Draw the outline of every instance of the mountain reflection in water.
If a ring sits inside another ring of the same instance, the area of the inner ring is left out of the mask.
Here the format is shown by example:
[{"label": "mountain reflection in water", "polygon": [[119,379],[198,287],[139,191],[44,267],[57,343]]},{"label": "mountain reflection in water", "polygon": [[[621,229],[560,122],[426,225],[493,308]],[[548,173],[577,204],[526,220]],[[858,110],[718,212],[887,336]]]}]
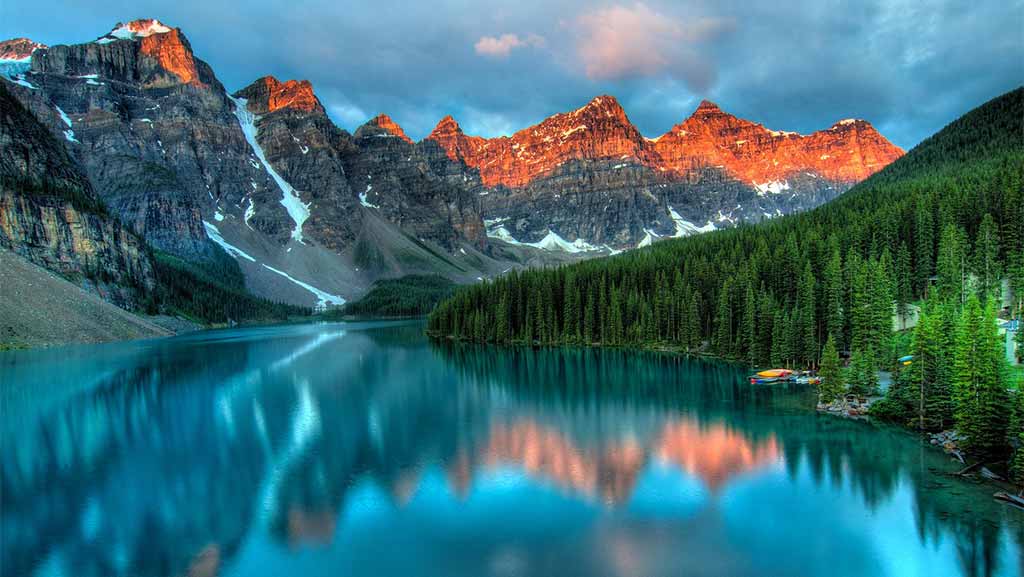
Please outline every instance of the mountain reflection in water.
[{"label": "mountain reflection in water", "polygon": [[610,350],[512,349],[428,344],[418,324],[372,323],[227,330],[151,342],[0,354],[2,555],[4,575],[144,576],[281,575],[664,575],[1020,575],[1021,514],[993,502],[990,489],[940,474],[956,469],[949,459],[902,431],[814,414],[813,391],[798,387],[750,387],[737,367],[664,355]]}]

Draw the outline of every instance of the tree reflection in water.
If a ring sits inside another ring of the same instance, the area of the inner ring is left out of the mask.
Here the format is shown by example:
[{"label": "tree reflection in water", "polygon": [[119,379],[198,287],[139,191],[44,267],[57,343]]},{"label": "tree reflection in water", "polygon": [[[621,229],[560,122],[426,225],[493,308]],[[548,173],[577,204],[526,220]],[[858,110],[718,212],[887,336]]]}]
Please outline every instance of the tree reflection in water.
[{"label": "tree reflection in water", "polygon": [[[60,359],[59,351],[20,352],[0,359],[4,403],[1,488],[4,574],[29,575],[55,570],[75,576],[272,574],[305,562],[302,552],[323,550],[313,573],[469,575],[510,572],[556,575],[567,568],[593,575],[670,574],[683,563],[699,563],[708,574],[816,573],[818,567],[852,575],[886,568],[883,552],[844,560],[844,568],[814,557],[814,547],[872,550],[872,534],[903,522],[913,523],[918,537],[901,547],[939,552],[952,539],[957,573],[970,576],[1020,575],[1021,516],[990,500],[990,489],[940,475],[954,468],[947,458],[902,431],[814,414],[814,391],[793,387],[750,387],[738,367],[657,354],[613,350],[515,349],[427,344],[418,325],[334,325],[224,331],[144,344],[126,344]],[[392,541],[405,552],[388,558],[380,541]],[[833,540],[815,546],[817,531]]]}]

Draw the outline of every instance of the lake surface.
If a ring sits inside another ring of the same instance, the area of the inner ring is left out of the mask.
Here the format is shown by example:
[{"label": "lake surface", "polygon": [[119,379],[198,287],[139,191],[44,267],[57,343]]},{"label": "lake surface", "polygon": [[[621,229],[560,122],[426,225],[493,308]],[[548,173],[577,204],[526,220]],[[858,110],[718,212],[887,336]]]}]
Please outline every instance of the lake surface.
[{"label": "lake surface", "polygon": [[806,387],[758,387],[747,384],[741,367],[656,354],[613,350],[515,349],[430,344],[418,323],[363,323],[211,331],[169,339],[0,354],[2,553],[0,571],[4,576],[99,576],[550,576],[1020,576],[1023,515],[990,499],[993,487],[962,482],[941,473],[958,469],[946,456],[904,431],[814,413],[814,391]]}]

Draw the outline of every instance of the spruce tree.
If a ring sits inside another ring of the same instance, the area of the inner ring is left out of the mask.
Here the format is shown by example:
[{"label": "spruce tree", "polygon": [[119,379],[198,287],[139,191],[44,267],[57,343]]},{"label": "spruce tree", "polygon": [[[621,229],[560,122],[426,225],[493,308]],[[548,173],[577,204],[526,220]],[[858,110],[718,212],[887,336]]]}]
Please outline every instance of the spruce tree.
[{"label": "spruce tree", "polygon": [[878,384],[877,376],[872,352],[869,350],[865,351],[855,350],[851,357],[850,365],[847,370],[847,375],[846,379],[849,388],[849,392],[860,397],[866,397],[872,394],[877,390]]},{"label": "spruce tree", "polygon": [[834,337],[830,334],[827,339],[823,349],[819,375],[821,381],[819,385],[819,396],[822,403],[829,403],[836,398],[843,395],[845,391],[845,386],[840,358],[836,349]]},{"label": "spruce tree", "polygon": [[757,321],[758,304],[753,287],[748,283],[745,296],[743,321],[741,329],[743,338],[743,346],[746,357],[747,364],[753,366],[757,364],[760,356],[758,350],[759,343]]},{"label": "spruce tree", "polygon": [[900,323],[900,330],[906,330],[906,318],[909,313],[909,305],[913,298],[913,287],[911,275],[911,264],[910,253],[905,242],[901,242],[899,247],[894,265],[894,297],[896,306],[896,310]]},{"label": "spruce tree", "polygon": [[914,279],[915,289],[918,294],[925,293],[934,269],[934,235],[933,218],[930,200],[930,196],[921,195],[915,205],[914,220]]},{"label": "spruce tree", "polygon": [[965,266],[966,260],[965,244],[962,231],[955,225],[949,222],[943,229],[940,237],[936,268],[938,279],[938,289],[943,298],[960,304],[964,303],[966,277],[967,271]]},{"label": "spruce tree", "polygon": [[994,298],[1000,298],[1002,274],[999,258],[999,239],[997,227],[991,215],[987,212],[981,221],[975,241],[972,265],[974,274],[977,278],[979,299]]},{"label": "spruce tree", "polygon": [[837,350],[843,350],[843,325],[844,321],[843,310],[843,290],[842,263],[839,250],[835,248],[825,267],[823,274],[823,288],[824,308],[826,317],[825,326],[827,334],[834,337]]},{"label": "spruce tree", "polygon": [[985,457],[998,455],[1004,450],[1008,419],[1008,395],[1004,378],[1004,353],[995,322],[994,305],[983,307],[974,294],[968,298],[962,314],[955,349],[953,373],[953,385],[956,424],[959,431],[967,436],[966,446],[974,453]]},{"label": "spruce tree", "polygon": [[702,345],[702,316],[700,305],[700,295],[695,291],[690,295],[687,319],[687,349],[691,351],[697,351]]},{"label": "spruce tree", "polygon": [[799,360],[804,367],[812,367],[816,365],[818,357],[818,350],[815,296],[816,282],[810,264],[806,263],[797,292],[797,319],[795,329],[797,333],[796,338]]}]

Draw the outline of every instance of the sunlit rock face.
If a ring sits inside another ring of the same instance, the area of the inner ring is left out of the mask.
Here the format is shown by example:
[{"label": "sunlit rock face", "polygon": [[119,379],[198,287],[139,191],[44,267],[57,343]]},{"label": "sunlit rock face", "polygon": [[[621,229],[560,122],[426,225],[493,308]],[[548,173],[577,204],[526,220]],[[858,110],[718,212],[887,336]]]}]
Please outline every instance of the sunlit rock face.
[{"label": "sunlit rock face", "polygon": [[15,38],[10,40],[0,41],[0,60],[17,61],[29,59],[32,53],[39,49],[47,48],[46,45],[33,41],[27,38]]},{"label": "sunlit rock face", "polygon": [[323,107],[315,95],[311,83],[307,80],[290,80],[283,82],[272,76],[264,76],[235,95],[247,98],[249,110],[256,114],[261,115],[284,109],[290,109],[308,112],[318,112],[323,113]]},{"label": "sunlit rock face", "polygon": [[[301,228],[303,238],[337,251],[344,250],[357,237],[362,217],[356,195],[351,191],[343,160],[344,151],[352,147],[350,135],[331,122],[308,81],[289,80],[284,82],[267,75],[234,94],[237,105],[244,106],[252,117],[255,141],[259,145],[266,160],[286,183],[293,188],[297,197],[306,207],[308,215]],[[280,241],[287,242],[295,225],[288,214],[278,212],[270,214],[265,211],[261,216],[264,228],[270,219]],[[275,203],[282,193],[276,185],[266,197],[261,196],[261,190],[253,190],[255,205]],[[257,215],[254,207],[250,219]]]},{"label": "sunlit rock face", "polygon": [[403,129],[386,114],[380,114],[367,122],[368,126],[376,127],[382,130],[382,135],[386,134],[400,139],[411,144],[412,140],[407,136]]},{"label": "sunlit rock face", "polygon": [[536,125],[519,131],[511,136],[488,139],[465,135],[451,115],[444,118],[426,139],[437,141],[451,158],[478,170],[485,186],[522,187],[571,160],[615,159],[626,160],[681,177],[701,166],[719,166],[738,179],[755,185],[782,180],[798,171],[812,172],[823,178],[857,183],[903,155],[903,151],[886,140],[867,121],[851,119],[839,121],[829,128],[806,136],[791,132],[770,130],[759,124],[728,114],[709,101],[702,101],[692,116],[660,137],[653,139],[644,138],[632,124],[615,98],[605,95],[596,98],[582,108],[553,116]]},{"label": "sunlit rock face", "polygon": [[764,192],[774,183],[782,183],[795,174],[802,172],[812,173],[824,179],[847,183],[855,183],[871,175],[901,156],[903,151],[886,140],[867,121],[850,119],[839,121],[829,128],[805,136],[794,132],[770,130],[759,124],[736,117],[723,111],[715,104],[705,100],[698,107],[692,116],[652,142],[658,158],[656,168],[681,174],[688,172],[696,163],[723,166],[730,174]]},{"label": "sunlit rock face", "polygon": [[572,112],[555,115],[534,126],[519,131],[510,137],[487,139],[466,137],[451,116],[442,120],[427,139],[438,141],[453,160],[460,160],[479,171],[484,185],[491,187],[502,185],[512,188],[521,187],[538,177],[549,173],[569,160],[581,159],[626,158],[633,160],[646,160],[648,156],[643,137],[630,122],[616,99],[608,95],[597,97],[585,106]]},{"label": "sunlit rock face", "polygon": [[33,60],[33,71],[39,73],[62,74],[70,76],[82,76],[96,72],[107,78],[140,84],[146,88],[165,88],[180,84],[206,84],[211,80],[212,72],[194,57],[191,47],[184,35],[177,28],[170,28],[155,20],[145,19],[116,25],[110,32],[93,42],[78,44],[53,46],[37,54]]},{"label": "sunlit rock face", "polygon": [[24,82],[10,85],[11,92],[62,142],[73,160],[82,167],[97,193],[110,210],[155,248],[195,261],[216,262],[220,255],[205,233],[201,220],[211,218],[216,206],[244,204],[246,195],[254,192],[253,182],[269,191],[271,183],[265,172],[249,163],[251,154],[235,117],[232,104],[210,67],[194,56],[184,33],[154,20],[138,20],[117,26],[93,42],[37,48],[32,53]]},{"label": "sunlit rock face", "polygon": [[510,136],[489,139],[466,135],[452,116],[445,117],[425,140],[436,142],[452,160],[476,171],[487,190],[481,191],[481,203],[490,236],[521,242],[537,242],[552,232],[571,242],[580,241],[580,245],[628,248],[664,237],[683,236],[749,221],[758,221],[813,207],[831,199],[904,154],[864,120],[844,120],[810,135],[774,130],[723,112],[718,106],[705,100],[687,120],[656,139],[642,137],[615,98],[601,95],[579,109],[554,116]]}]

